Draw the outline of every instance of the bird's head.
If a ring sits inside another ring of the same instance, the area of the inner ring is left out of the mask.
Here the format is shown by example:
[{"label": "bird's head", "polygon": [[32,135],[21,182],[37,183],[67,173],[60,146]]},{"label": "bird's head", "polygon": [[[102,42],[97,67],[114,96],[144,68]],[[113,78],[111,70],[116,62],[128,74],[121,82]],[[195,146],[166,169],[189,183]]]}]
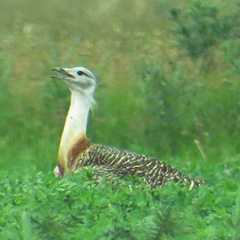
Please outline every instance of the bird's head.
[{"label": "bird's head", "polygon": [[83,67],[77,67],[73,68],[54,68],[53,71],[56,71],[62,74],[61,76],[53,76],[52,78],[58,79],[64,82],[72,92],[75,91],[81,94],[86,94],[91,96],[92,97],[94,92],[97,85],[96,79],[93,73],[87,69]]}]

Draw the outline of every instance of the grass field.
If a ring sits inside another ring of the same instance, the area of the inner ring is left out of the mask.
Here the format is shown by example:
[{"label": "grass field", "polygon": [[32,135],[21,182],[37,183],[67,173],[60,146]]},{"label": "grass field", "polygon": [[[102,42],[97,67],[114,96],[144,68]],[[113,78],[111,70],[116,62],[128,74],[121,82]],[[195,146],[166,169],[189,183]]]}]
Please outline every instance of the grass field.
[{"label": "grass field", "polygon": [[[237,1],[226,2],[222,0],[212,1],[211,5],[206,1],[191,3],[187,1],[144,0],[132,1],[47,1],[14,0],[1,3],[0,28],[0,200],[0,239],[22,240],[43,239],[133,239],[212,239],[240,239],[240,157],[239,153],[240,109],[240,70],[239,34],[240,16]],[[51,171],[55,167],[59,142],[70,99],[69,91],[66,87],[51,79],[51,69],[55,67],[66,67],[85,66],[94,72],[98,80],[98,86],[95,96],[98,104],[91,114],[89,123],[88,136],[91,142],[127,149],[161,159],[189,176],[204,180],[210,185],[191,190],[169,183],[164,188],[149,190],[139,179],[127,178],[124,186],[117,178],[113,185],[103,182],[95,187],[90,170],[63,179],[55,179]]]}]

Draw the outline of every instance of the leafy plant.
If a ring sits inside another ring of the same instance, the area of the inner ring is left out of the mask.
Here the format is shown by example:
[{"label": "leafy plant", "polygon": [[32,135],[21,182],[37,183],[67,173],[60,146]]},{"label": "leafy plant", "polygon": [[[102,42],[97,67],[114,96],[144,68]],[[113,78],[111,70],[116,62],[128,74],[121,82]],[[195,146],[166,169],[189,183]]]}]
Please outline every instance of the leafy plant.
[{"label": "leafy plant", "polygon": [[233,66],[234,70],[229,71],[230,74],[232,75],[236,74],[240,75],[240,52],[239,47],[240,43],[240,39],[234,39],[236,40],[230,39],[232,40],[228,40],[222,43],[222,46],[224,53],[225,60]]},{"label": "leafy plant", "polygon": [[117,179],[112,183],[102,182],[96,186],[91,174],[92,169],[84,169],[78,174],[69,176],[65,179],[55,179],[51,172],[47,173],[39,172],[35,169],[27,169],[23,172],[10,172],[1,176],[0,181],[0,235],[1,239],[90,239],[181,239],[187,237],[191,239],[236,239],[239,234],[238,228],[239,216],[239,200],[238,181],[240,174],[239,156],[233,161],[226,161],[227,168],[221,163],[210,167],[209,171],[214,173],[214,181],[209,181],[210,187],[196,187],[191,191],[169,182],[163,189],[148,189],[145,184],[139,182],[134,186],[132,179],[127,178],[124,182]]},{"label": "leafy plant", "polygon": [[181,47],[187,50],[190,58],[194,59],[199,57],[203,54],[208,51],[208,54],[213,54],[211,48],[215,46],[221,42],[221,41],[229,38],[230,31],[236,26],[236,22],[239,18],[239,14],[219,16],[219,10],[214,6],[209,6],[203,3],[198,1],[193,3],[192,7],[189,9],[187,13],[181,16],[181,9],[172,9],[171,13],[174,20],[177,23],[178,29],[174,32],[179,42]]}]

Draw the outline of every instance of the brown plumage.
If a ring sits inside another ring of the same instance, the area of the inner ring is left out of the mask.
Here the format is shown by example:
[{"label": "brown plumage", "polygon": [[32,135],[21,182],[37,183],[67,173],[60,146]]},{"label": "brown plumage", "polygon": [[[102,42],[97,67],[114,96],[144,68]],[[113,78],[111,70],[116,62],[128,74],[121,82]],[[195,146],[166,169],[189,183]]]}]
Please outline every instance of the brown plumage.
[{"label": "brown plumage", "polygon": [[178,183],[182,185],[190,185],[194,184],[198,186],[205,185],[206,183],[200,180],[194,180],[175,169],[170,165],[156,159],[139,154],[131,152],[124,150],[120,150],[116,148],[112,147],[104,146],[96,144],[92,144],[82,151],[76,159],[69,159],[69,164],[68,169],[72,172],[77,172],[83,167],[92,166],[97,167],[97,171],[96,171],[98,175],[110,175],[116,176],[122,178],[132,175],[143,177],[150,188],[163,187],[167,181],[173,181]]}]

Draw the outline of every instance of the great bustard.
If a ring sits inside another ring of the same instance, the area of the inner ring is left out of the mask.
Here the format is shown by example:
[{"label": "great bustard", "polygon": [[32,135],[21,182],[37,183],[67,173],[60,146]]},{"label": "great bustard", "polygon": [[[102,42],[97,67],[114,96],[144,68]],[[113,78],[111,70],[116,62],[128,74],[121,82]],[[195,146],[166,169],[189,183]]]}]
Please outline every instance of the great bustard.
[{"label": "great bustard", "polygon": [[145,177],[146,182],[150,188],[160,187],[164,186],[167,181],[171,181],[178,182],[183,185],[189,184],[191,189],[194,184],[198,186],[206,184],[204,181],[196,180],[186,176],[166,163],[153,158],[112,147],[104,146],[90,143],[86,136],[86,130],[89,111],[92,106],[95,102],[93,96],[95,90],[97,85],[96,79],[93,73],[84,67],[77,67],[73,68],[56,68],[52,69],[62,74],[61,76],[54,76],[53,78],[58,79],[65,83],[71,91],[71,103],[65,124],[60,143],[58,155],[58,165],[54,170],[55,176],[64,176],[65,174],[76,173],[80,171],[84,167],[91,166],[98,169],[98,174],[102,174],[111,175],[123,178],[130,175],[135,175],[141,177]]}]

